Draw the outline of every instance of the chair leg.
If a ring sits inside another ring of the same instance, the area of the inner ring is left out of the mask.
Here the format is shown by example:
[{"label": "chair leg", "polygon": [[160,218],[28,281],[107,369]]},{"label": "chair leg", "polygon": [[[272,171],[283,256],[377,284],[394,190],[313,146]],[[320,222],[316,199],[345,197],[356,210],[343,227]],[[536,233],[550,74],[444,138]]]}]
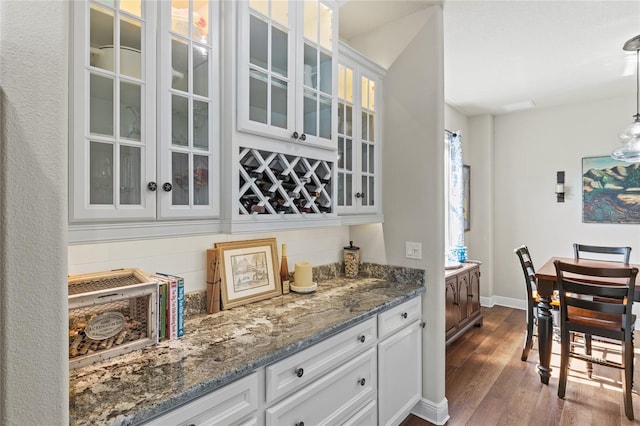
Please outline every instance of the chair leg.
[{"label": "chair leg", "polygon": [[[592,336],[587,334],[584,335],[585,343],[585,353],[588,357],[592,355]],[[587,361],[587,374],[589,378],[592,378],[593,366],[592,362],[591,361]]]},{"label": "chair leg", "polygon": [[630,342],[626,342],[622,345],[624,369],[622,371],[622,383],[624,394],[624,405],[626,417],[630,420],[634,420],[632,397],[633,369],[633,344]]},{"label": "chair leg", "polygon": [[564,398],[565,394],[568,372],[569,355],[571,342],[570,341],[570,333],[564,329],[561,333],[561,356],[560,375],[558,385],[558,397]]},{"label": "chair leg", "polygon": [[532,315],[527,315],[527,325],[525,339],[523,349],[521,356],[521,361],[526,361],[529,353],[533,345],[533,326],[534,320]]}]

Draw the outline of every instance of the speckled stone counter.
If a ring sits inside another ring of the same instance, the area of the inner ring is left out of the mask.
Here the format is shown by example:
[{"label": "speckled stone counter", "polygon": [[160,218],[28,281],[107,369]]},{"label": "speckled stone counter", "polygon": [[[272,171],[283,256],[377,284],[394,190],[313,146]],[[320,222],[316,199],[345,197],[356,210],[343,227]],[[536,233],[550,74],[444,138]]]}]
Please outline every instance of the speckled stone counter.
[{"label": "speckled stone counter", "polygon": [[377,278],[363,278],[353,279],[337,278],[319,282],[317,291],[310,294],[289,294],[210,315],[197,315],[185,320],[185,336],[178,340],[168,341],[72,371],[70,375],[70,424],[75,425],[115,424],[120,425],[137,424],[215,390],[264,366],[275,362],[424,292],[424,277],[408,279],[403,283]]}]

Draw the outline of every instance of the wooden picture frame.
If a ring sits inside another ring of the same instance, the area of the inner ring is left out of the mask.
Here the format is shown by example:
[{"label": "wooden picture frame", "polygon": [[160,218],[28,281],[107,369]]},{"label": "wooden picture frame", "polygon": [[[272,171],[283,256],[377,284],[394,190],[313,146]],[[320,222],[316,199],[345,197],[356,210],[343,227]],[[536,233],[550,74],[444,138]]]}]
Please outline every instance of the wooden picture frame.
[{"label": "wooden picture frame", "polygon": [[281,286],[279,274],[276,239],[272,238],[216,243],[215,247],[218,251],[221,282],[221,295],[222,309],[224,310],[261,300],[272,298],[281,294]]},{"label": "wooden picture frame", "polygon": [[464,227],[464,231],[470,231],[470,165],[463,165],[463,213]]}]

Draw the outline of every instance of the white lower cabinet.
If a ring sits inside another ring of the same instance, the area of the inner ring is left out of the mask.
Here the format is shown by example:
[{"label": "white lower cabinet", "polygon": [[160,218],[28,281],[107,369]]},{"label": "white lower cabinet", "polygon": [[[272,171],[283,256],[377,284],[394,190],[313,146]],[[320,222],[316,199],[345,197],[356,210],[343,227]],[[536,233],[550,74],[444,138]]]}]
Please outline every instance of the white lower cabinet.
[{"label": "white lower cabinet", "polygon": [[343,424],[346,426],[371,426],[377,424],[377,405],[375,400],[368,403],[365,407],[360,410],[352,417]]},{"label": "white lower cabinet", "polygon": [[319,343],[266,367],[266,401],[268,405],[299,389],[306,388],[315,380],[322,378],[368,348],[376,346],[377,338],[376,319],[373,317]]},{"label": "white lower cabinet", "polygon": [[266,426],[303,425],[325,425],[342,424],[351,418],[362,408],[376,399],[376,373],[377,365],[375,348],[370,348],[365,352],[309,385],[299,390],[289,397],[266,410]]},{"label": "white lower cabinet", "polygon": [[356,426],[398,425],[406,418],[421,397],[422,379],[421,352],[422,346],[421,297],[416,297],[290,356],[258,370],[253,374],[182,406],[161,417],[150,421],[148,425],[184,425],[283,426],[343,425]]},{"label": "white lower cabinet", "polygon": [[[421,342],[422,330],[420,318],[420,297],[396,307],[400,309],[390,310],[379,316],[379,327],[381,331],[387,328],[396,330],[400,321],[407,321],[404,325],[392,334],[388,334],[386,338],[381,333],[378,345],[378,425],[398,425],[404,420],[421,397],[422,389],[422,371]],[[417,312],[417,316],[413,315]]]},{"label": "white lower cabinet", "polygon": [[258,400],[258,373],[253,374],[238,380],[220,389],[199,398],[147,423],[147,425],[160,426],[186,426],[241,425],[246,426],[258,424],[257,418]]}]

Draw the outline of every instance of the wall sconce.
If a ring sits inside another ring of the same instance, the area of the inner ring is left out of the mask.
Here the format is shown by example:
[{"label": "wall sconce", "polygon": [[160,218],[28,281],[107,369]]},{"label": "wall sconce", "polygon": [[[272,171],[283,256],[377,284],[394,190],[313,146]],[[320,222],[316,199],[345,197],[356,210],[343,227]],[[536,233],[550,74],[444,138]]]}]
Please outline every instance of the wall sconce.
[{"label": "wall sconce", "polygon": [[565,190],[564,186],[565,180],[565,172],[563,171],[558,171],[557,174],[557,179],[556,188],[555,192],[557,196],[557,202],[564,202],[565,200]]}]

